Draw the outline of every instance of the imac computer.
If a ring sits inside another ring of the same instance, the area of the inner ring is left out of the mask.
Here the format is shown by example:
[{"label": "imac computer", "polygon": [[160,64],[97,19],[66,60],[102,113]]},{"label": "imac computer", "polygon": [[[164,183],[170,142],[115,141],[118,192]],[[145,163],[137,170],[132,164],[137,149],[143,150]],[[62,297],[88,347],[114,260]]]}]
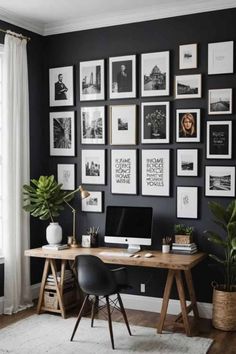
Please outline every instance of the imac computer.
[{"label": "imac computer", "polygon": [[152,216],[153,212],[151,207],[138,207],[116,206],[107,206],[106,213],[106,217],[105,234],[104,241],[107,243],[124,244],[128,244],[128,253],[134,253],[140,251],[140,245],[151,245],[152,225]]}]

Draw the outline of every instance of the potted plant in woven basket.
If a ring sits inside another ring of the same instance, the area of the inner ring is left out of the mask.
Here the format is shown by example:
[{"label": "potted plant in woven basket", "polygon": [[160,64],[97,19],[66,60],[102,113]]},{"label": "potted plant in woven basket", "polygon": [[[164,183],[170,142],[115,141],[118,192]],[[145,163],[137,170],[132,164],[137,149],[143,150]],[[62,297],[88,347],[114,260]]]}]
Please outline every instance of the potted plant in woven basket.
[{"label": "potted plant in woven basket", "polygon": [[208,236],[208,240],[216,245],[219,251],[222,250],[222,256],[210,254],[210,257],[220,264],[224,272],[224,284],[219,284],[213,281],[213,313],[212,318],[213,326],[216,328],[227,331],[236,331],[236,250],[236,200],[234,200],[226,207],[216,202],[210,202],[209,207],[215,219],[214,222],[224,230],[220,235],[214,231],[205,231]]},{"label": "potted plant in woven basket", "polygon": [[184,224],[176,224],[174,225],[175,237],[175,243],[189,244],[193,242],[193,232],[194,228],[190,226],[188,226]]}]

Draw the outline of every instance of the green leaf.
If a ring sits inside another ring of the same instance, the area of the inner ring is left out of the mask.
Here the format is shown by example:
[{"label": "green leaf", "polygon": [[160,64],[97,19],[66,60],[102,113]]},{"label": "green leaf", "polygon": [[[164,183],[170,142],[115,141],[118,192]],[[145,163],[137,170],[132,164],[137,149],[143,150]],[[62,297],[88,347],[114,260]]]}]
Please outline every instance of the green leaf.
[{"label": "green leaf", "polygon": [[233,250],[236,250],[236,237],[234,237],[231,241],[231,243]]},{"label": "green leaf", "polygon": [[223,247],[227,247],[227,242],[223,239],[216,233],[211,231],[207,231],[208,236],[209,235],[208,239],[209,241],[219,245],[222,245]]},{"label": "green leaf", "polygon": [[213,215],[220,221],[224,224],[227,224],[229,220],[226,212],[224,207],[220,204],[216,202],[209,202],[209,207]]},{"label": "green leaf", "polygon": [[226,263],[225,262],[225,261],[212,254],[209,254],[210,257],[216,261],[222,264]]}]

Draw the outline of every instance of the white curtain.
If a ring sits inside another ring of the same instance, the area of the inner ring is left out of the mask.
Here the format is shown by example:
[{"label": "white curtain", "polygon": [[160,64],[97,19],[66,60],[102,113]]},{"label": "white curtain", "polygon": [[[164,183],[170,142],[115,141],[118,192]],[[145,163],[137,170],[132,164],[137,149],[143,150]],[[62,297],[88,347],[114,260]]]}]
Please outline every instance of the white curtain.
[{"label": "white curtain", "polygon": [[5,38],[4,49],[3,102],[3,119],[2,124],[3,134],[3,149],[2,153],[3,159],[3,198],[2,202],[3,208],[3,231],[4,267],[4,314],[12,314],[32,305],[30,291],[30,277],[29,258],[24,256],[24,250],[30,248],[30,244],[29,239],[30,235],[29,220],[29,215],[22,210],[22,187],[26,182],[28,185],[30,176],[29,169],[29,110],[28,87],[27,50],[27,44],[26,40],[6,34]]}]

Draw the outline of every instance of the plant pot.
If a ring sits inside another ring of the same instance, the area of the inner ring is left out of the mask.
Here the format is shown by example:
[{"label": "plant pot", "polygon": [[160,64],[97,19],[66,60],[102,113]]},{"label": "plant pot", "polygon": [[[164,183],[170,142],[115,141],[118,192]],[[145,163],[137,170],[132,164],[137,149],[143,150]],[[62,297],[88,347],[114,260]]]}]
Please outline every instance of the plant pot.
[{"label": "plant pot", "polygon": [[62,240],[62,229],[58,222],[51,222],[46,229],[46,238],[48,243],[51,244],[55,245],[56,244],[60,244]]},{"label": "plant pot", "polygon": [[213,306],[212,323],[215,328],[226,331],[236,331],[236,315],[235,317],[236,309],[236,288],[235,286],[235,291],[230,292],[224,291],[219,289],[224,287],[222,286],[217,288],[213,288]]},{"label": "plant pot", "polygon": [[169,253],[170,251],[170,245],[169,244],[167,245],[162,245],[162,253]]},{"label": "plant pot", "polygon": [[192,243],[193,242],[193,238],[192,235],[184,235],[176,234],[175,237],[175,243],[188,244]]}]

